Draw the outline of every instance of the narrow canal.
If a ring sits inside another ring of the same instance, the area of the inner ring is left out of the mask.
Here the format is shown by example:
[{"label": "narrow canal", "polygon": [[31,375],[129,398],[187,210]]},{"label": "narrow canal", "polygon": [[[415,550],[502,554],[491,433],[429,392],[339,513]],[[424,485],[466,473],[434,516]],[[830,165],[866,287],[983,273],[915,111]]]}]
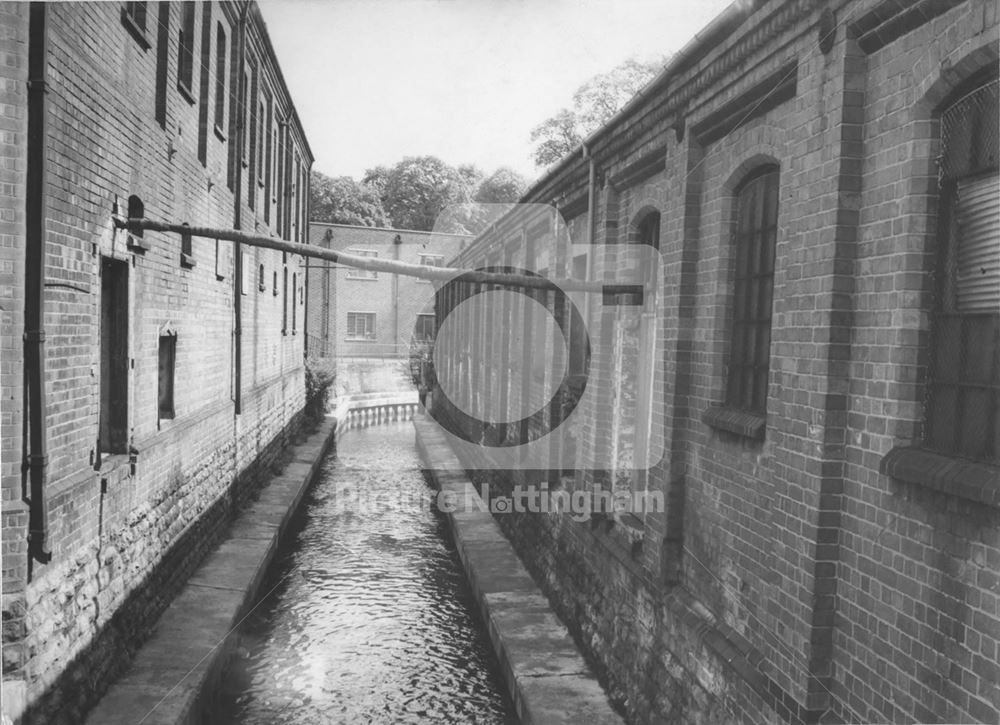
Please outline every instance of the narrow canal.
[{"label": "narrow canal", "polygon": [[412,424],[407,421],[346,432],[324,466],[261,590],[265,596],[243,624],[210,722],[270,725],[277,723],[517,723],[516,719],[443,517],[429,506],[433,493],[421,474]]}]

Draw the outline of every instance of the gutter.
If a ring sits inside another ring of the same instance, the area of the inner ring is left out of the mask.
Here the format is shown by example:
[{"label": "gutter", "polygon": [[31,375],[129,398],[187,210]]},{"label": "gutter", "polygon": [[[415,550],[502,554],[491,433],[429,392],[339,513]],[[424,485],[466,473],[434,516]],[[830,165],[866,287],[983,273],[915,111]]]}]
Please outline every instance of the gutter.
[{"label": "gutter", "polygon": [[581,154],[584,159],[589,158],[595,142],[631,114],[652,96],[662,90],[674,75],[697,62],[717,44],[732,33],[760,6],[764,4],[764,0],[736,0],[700,31],[678,52],[668,62],[658,75],[648,83],[621,109],[599,128],[589,134],[574,151],[564,157],[545,173],[522,197],[521,202],[525,201],[562,172]]},{"label": "gutter", "polygon": [[48,538],[48,508],[45,494],[48,467],[46,429],[46,392],[44,310],[45,198],[47,158],[47,128],[45,96],[47,92],[47,8],[45,2],[31,2],[29,13],[26,196],[25,232],[26,236],[24,339],[25,416],[28,433],[22,466],[22,497],[29,506],[28,543],[30,578],[31,560],[44,564],[51,560]]}]

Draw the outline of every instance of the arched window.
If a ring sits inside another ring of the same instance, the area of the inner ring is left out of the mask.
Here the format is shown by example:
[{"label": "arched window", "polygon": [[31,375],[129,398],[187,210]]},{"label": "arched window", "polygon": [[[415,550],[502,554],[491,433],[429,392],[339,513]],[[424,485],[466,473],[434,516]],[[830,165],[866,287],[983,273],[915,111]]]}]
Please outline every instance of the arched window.
[{"label": "arched window", "polygon": [[768,165],[758,169],[742,182],[736,193],[734,228],[734,242],[736,255],[732,331],[727,380],[726,403],[728,407],[746,411],[762,417],[766,415],[775,248],[777,225],[779,170],[777,166]]},{"label": "arched window", "polygon": [[996,364],[1000,353],[1000,173],[998,169],[998,78],[994,76],[962,89],[947,103],[941,115],[941,154],[939,158],[940,195],[936,300],[933,312],[932,341],[924,446],[939,452],[981,461],[1000,461],[1000,365]]}]

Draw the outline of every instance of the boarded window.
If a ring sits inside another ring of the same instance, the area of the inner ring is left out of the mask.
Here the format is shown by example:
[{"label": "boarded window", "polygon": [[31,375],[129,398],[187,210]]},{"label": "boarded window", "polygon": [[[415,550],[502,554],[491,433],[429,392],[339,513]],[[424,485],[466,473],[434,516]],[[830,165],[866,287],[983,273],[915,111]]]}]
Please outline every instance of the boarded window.
[{"label": "boarded window", "polygon": [[103,258],[101,268],[101,338],[100,358],[101,370],[99,438],[101,451],[107,453],[126,453],[128,448],[128,386],[129,372],[128,329],[129,324],[128,303],[128,263],[108,258]]},{"label": "boarded window", "polygon": [[348,340],[361,341],[374,341],[376,338],[376,314],[373,312],[347,312],[347,331],[346,336]]},{"label": "boarded window", "polygon": [[937,297],[933,319],[933,336],[926,416],[925,446],[945,454],[991,462],[1000,460],[1000,255],[1000,174],[998,170],[998,82],[995,76],[948,104],[941,116],[939,266]]},{"label": "boarded window", "polygon": [[748,411],[761,416],[765,416],[768,384],[774,263],[777,224],[779,172],[776,166],[767,166],[758,170],[740,186],[736,193],[734,246],[736,257],[733,308],[733,321],[728,372],[726,406]]},{"label": "boarded window", "polygon": [[176,344],[177,338],[175,334],[161,334],[159,338],[158,351],[158,416],[162,419],[171,419],[175,417],[174,396],[174,390],[176,355]]}]

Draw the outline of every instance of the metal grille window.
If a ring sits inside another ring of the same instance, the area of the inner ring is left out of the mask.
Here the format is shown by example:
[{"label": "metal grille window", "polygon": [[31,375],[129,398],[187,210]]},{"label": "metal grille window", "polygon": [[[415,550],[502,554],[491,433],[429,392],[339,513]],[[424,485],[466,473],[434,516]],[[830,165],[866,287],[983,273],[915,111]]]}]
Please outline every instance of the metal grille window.
[{"label": "metal grille window", "polygon": [[[354,268],[348,268],[346,275],[346,279],[365,280],[373,280],[377,279],[377,272],[373,271],[365,270]],[[349,254],[361,257],[367,257],[378,258],[378,251],[367,249],[352,248],[348,250]]]},{"label": "metal grille window", "polygon": [[376,324],[376,315],[372,312],[347,312],[347,340],[353,340],[374,341],[376,337],[375,322]]},{"label": "metal grille window", "polygon": [[727,406],[748,411],[761,416],[765,415],[768,383],[775,244],[777,225],[779,169],[770,165],[757,170],[737,189],[735,231],[736,268],[735,274],[733,327],[729,360],[726,402]]},{"label": "metal grille window", "polygon": [[195,6],[193,2],[180,4],[182,16],[178,42],[178,89],[186,96],[190,102],[194,103],[193,84],[195,25]]},{"label": "metal grille window", "polygon": [[941,115],[939,254],[926,418],[925,447],[944,453],[981,461],[1000,462],[1000,173],[998,169],[998,81],[996,76],[950,103]]}]

